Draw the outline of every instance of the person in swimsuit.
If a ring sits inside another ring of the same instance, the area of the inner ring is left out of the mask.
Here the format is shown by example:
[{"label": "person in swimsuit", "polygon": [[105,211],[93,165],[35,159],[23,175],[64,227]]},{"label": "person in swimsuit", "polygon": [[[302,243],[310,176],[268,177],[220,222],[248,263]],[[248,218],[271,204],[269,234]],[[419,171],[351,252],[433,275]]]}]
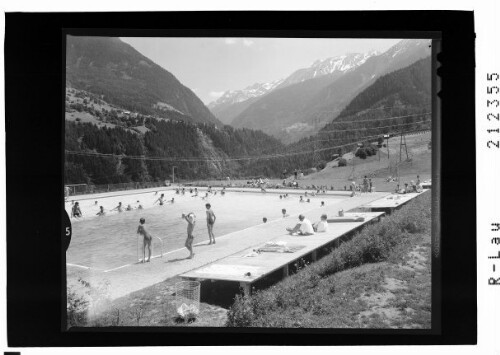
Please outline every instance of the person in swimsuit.
[{"label": "person in swimsuit", "polygon": [[210,241],[209,244],[215,244],[215,237],[213,231],[213,227],[216,220],[216,217],[214,213],[211,209],[211,205],[208,203],[205,205],[207,210],[206,212],[207,222],[207,227]]},{"label": "person in swimsuit", "polygon": [[154,202],[155,205],[158,201],[159,203],[159,205],[163,205],[164,203],[164,194],[160,194],[162,195]]},{"label": "person in swimsuit", "polygon": [[191,260],[194,256],[192,245],[194,239],[193,232],[195,225],[196,222],[194,213],[191,212],[187,214],[189,215],[182,214],[182,218],[186,220],[188,224],[187,229],[187,238],[185,243],[185,247],[187,248],[191,255],[187,258]]},{"label": "person in swimsuit", "polygon": [[[144,225],[145,223],[145,219],[141,217],[140,221],[140,225],[138,226],[137,233],[138,234],[143,236],[143,257],[141,261],[142,263],[146,262],[150,262],[151,254],[152,237]],[[146,260],[146,247],[148,250],[148,257]]]},{"label": "person in swimsuit", "polygon": [[110,211],[112,211],[117,210],[120,214],[123,210],[122,209],[122,202],[119,202],[118,206],[117,206]]},{"label": "person in swimsuit", "polygon": [[100,216],[104,216],[105,214],[105,212],[103,206],[100,206],[100,210],[99,211],[96,215]]},{"label": "person in swimsuit", "polygon": [[287,212],[286,209],[282,209],[283,218],[290,216],[285,212]]},{"label": "person in swimsuit", "polygon": [[72,208],[72,214],[71,212],[72,217],[78,218],[82,217],[82,213],[80,209],[79,202],[75,202],[75,203]]}]

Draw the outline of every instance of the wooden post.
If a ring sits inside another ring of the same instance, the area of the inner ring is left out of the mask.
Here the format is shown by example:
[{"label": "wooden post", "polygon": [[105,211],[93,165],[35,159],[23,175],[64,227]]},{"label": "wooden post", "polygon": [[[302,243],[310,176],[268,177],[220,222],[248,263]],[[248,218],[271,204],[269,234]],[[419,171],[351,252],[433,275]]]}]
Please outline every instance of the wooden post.
[{"label": "wooden post", "polygon": [[313,262],[317,261],[317,250],[314,250],[311,255],[312,255],[312,261],[315,261]]},{"label": "wooden post", "polygon": [[251,284],[249,283],[244,282],[240,282],[240,286],[243,290],[244,295],[251,296]]},{"label": "wooden post", "polygon": [[283,268],[283,278],[285,278],[289,276],[289,267],[287,263]]}]

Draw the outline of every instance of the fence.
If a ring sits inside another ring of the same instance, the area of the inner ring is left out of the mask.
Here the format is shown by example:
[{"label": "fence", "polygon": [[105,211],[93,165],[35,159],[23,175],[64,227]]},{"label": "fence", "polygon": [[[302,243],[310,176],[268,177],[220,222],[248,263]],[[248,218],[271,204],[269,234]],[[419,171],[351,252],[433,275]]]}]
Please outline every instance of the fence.
[{"label": "fence", "polygon": [[95,185],[88,185],[84,184],[72,185],[65,185],[65,187],[69,189],[69,196],[99,193],[118,191],[133,190],[151,188],[156,188],[169,186],[171,184],[168,182],[132,182],[128,183],[107,184]]}]

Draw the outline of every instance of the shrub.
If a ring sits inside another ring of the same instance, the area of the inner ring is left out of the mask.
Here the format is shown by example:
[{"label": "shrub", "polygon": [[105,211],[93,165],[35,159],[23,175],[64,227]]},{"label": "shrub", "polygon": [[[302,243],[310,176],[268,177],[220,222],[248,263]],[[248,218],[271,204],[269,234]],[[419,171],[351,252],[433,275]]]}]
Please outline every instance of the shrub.
[{"label": "shrub", "polygon": [[316,165],[316,169],[319,170],[323,170],[326,166],[327,163],[325,161],[321,161]]},{"label": "shrub", "polygon": [[364,148],[360,148],[356,151],[355,156],[358,157],[362,159],[366,159],[367,155],[366,150]]},{"label": "shrub", "polygon": [[89,302],[86,296],[80,293],[75,290],[74,286],[68,286],[67,295],[67,326],[68,328],[76,326],[85,326],[88,321],[88,310]]},{"label": "shrub", "polygon": [[227,319],[226,326],[231,327],[246,327],[251,326],[254,316],[253,312],[252,301],[250,297],[237,295],[233,304],[229,310],[227,314]]},{"label": "shrub", "polygon": [[340,158],[338,162],[338,166],[340,167],[343,166],[347,166],[347,160],[343,158]]}]

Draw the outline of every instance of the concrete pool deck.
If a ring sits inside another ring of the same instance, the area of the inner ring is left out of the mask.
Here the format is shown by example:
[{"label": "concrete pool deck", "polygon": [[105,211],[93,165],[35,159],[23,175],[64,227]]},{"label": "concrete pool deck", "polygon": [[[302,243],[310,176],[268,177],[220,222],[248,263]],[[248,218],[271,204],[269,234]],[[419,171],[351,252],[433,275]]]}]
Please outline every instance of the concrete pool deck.
[{"label": "concrete pool deck", "polygon": [[[195,245],[194,249],[195,255],[194,259],[186,259],[188,252],[185,248],[175,250],[156,258],[152,259],[150,263],[134,263],[107,270],[78,269],[73,273],[74,277],[81,277],[92,284],[96,285],[104,281],[109,281],[109,298],[115,299],[168,279],[185,273],[222,259],[246,249],[260,245],[270,240],[278,238],[287,234],[285,228],[294,226],[298,222],[297,215],[292,215],[288,217],[271,221],[221,236],[216,237],[217,244],[208,246],[206,241]],[[329,216],[337,215],[339,210],[347,211],[385,197],[390,194],[386,192],[375,192],[358,195],[352,198],[348,197],[344,200],[332,205],[314,208],[308,211],[305,215],[313,222],[319,220],[320,215],[325,213]],[[289,192],[300,193],[304,191],[299,189]],[[278,192],[287,193],[285,189],[279,189]],[[339,191],[335,191],[331,194],[339,195]],[[255,192],[255,189],[249,188],[249,192]],[[67,269],[76,267],[68,265]],[[341,192],[348,195],[349,193]]]}]

